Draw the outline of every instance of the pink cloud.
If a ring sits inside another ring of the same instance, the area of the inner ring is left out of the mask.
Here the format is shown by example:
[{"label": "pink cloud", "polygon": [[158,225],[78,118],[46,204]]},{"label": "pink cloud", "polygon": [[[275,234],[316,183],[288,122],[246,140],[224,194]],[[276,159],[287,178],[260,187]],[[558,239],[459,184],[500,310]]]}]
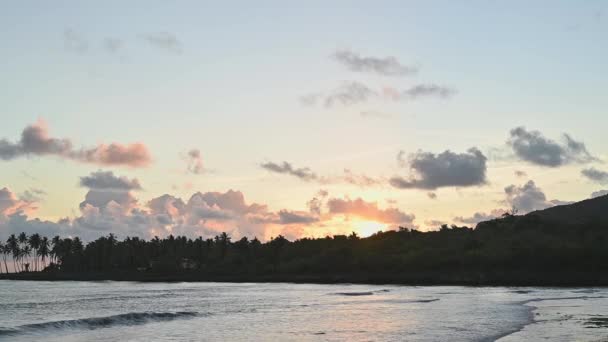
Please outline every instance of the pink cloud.
[{"label": "pink cloud", "polygon": [[354,200],[335,198],[328,199],[326,191],[319,193],[315,205],[304,210],[292,209],[271,210],[266,204],[247,201],[242,191],[232,190],[221,192],[195,192],[186,201],[168,193],[141,203],[134,195],[141,185],[133,179],[118,176],[111,173],[98,171],[82,179],[81,185],[90,188],[79,207],[81,211],[72,218],[54,222],[28,218],[29,213],[20,209],[29,207],[33,204],[22,201],[6,188],[0,190],[0,236],[24,231],[29,234],[36,232],[47,235],[79,236],[87,241],[112,232],[120,237],[137,236],[148,239],[154,236],[181,235],[192,237],[202,236],[208,239],[225,231],[235,239],[246,237],[264,240],[281,234],[292,239],[306,237],[350,233],[353,229],[350,217],[377,222],[394,229],[397,225],[413,226],[414,215],[408,214],[394,207],[380,208],[376,202],[367,202],[360,198]]},{"label": "pink cloud", "polygon": [[75,149],[71,140],[66,138],[55,138],[50,136],[47,125],[44,121],[40,120],[39,121],[26,127],[22,132],[20,140],[16,142],[11,142],[6,139],[0,139],[0,159],[5,160],[11,160],[19,157],[31,155],[42,156],[51,155],[80,162],[91,163],[101,165],[123,166],[136,167],[143,167],[147,166],[151,163],[152,159],[146,146],[141,143],[122,144],[118,143],[100,144],[91,148],[85,148]]},{"label": "pink cloud", "polygon": [[101,144],[93,148],[79,151],[73,154],[75,160],[96,164],[113,166],[122,165],[136,168],[148,166],[151,162],[151,156],[146,146],[141,143],[134,143],[125,145],[117,143],[113,143],[109,144]]},{"label": "pink cloud", "polygon": [[349,216],[353,216],[364,219],[377,221],[382,223],[398,225],[412,225],[415,216],[412,214],[408,214],[396,208],[379,209],[377,202],[367,202],[360,198],[354,200],[348,199],[331,198],[327,204],[330,214],[341,214]]}]

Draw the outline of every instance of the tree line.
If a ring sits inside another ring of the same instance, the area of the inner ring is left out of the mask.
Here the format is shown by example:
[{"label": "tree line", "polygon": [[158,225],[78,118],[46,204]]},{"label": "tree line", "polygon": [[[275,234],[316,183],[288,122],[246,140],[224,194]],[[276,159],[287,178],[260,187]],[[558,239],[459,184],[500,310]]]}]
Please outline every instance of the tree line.
[{"label": "tree line", "polygon": [[413,274],[455,275],[468,273],[481,274],[519,272],[532,276],[540,272],[560,272],[565,271],[606,273],[608,269],[608,223],[590,222],[574,225],[546,222],[533,215],[510,216],[482,223],[475,228],[443,225],[439,230],[425,232],[402,227],[394,231],[379,232],[363,239],[356,234],[327,236],[323,238],[303,238],[291,242],[281,235],[264,242],[246,237],[233,241],[226,232],[209,239],[170,235],[162,239],[157,237],[149,240],[131,236],[119,241],[113,233],[85,244],[78,238],[42,237],[38,234],[10,236],[2,246],[4,271],[8,272],[7,261],[11,256],[16,272],[48,272],[77,274],[91,272],[109,273],[122,271],[161,274],[185,274],[240,276],[244,278],[262,275],[320,275],[347,274],[384,275],[388,277],[406,277]]}]

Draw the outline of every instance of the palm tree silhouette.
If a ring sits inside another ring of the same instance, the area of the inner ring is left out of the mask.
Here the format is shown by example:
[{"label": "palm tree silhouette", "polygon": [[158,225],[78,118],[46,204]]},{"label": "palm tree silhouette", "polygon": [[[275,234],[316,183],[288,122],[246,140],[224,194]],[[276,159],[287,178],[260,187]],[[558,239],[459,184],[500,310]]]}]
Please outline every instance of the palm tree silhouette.
[{"label": "palm tree silhouette", "polygon": [[[7,274],[9,273],[7,263],[7,257],[11,252],[10,248],[8,244],[4,244],[2,247],[2,251],[1,249],[0,251],[2,254],[3,262],[5,267],[5,271]],[[0,267],[1,269],[1,264]]]},{"label": "palm tree silhouette", "polygon": [[15,234],[11,234],[7,240],[7,246],[9,250],[12,254],[14,268],[14,272],[18,272],[19,270],[18,264],[17,261],[19,257],[20,253],[20,249],[18,240]]},{"label": "palm tree silhouette", "polygon": [[40,242],[39,248],[37,252],[41,259],[42,266],[41,268],[43,271],[45,267],[46,269],[46,259],[49,255],[50,254],[49,245],[50,247],[49,241],[47,237],[43,237]]},{"label": "palm tree silhouette", "polygon": [[33,253],[34,260],[33,261],[33,271],[37,271],[38,269],[38,251],[40,247],[41,240],[41,236],[37,233],[30,235],[28,242],[29,246],[30,246]]},{"label": "palm tree silhouette", "polygon": [[272,260],[273,270],[275,272],[277,271],[280,263],[280,254],[285,245],[288,243],[288,240],[281,235],[279,235],[275,238],[272,238],[269,244],[271,248],[272,253],[271,256]]},{"label": "palm tree silhouette", "polygon": [[[4,255],[4,250],[5,246],[0,240],[0,254]],[[2,272],[2,266],[0,263],[0,275]]]},{"label": "palm tree silhouette", "polygon": [[23,253],[28,241],[28,237],[25,232],[23,232],[18,235],[17,239],[19,243],[20,249],[18,255],[18,259],[20,262],[21,271],[23,271],[24,263],[24,258],[25,254]]},{"label": "palm tree silhouette", "polygon": [[230,245],[230,237],[224,232],[220,235],[215,237],[215,241],[218,246],[219,246],[220,250],[220,255],[222,260],[224,259],[229,245]]},{"label": "palm tree silhouette", "polygon": [[51,262],[53,263],[57,263],[57,259],[61,241],[61,238],[58,236],[54,236],[51,241],[51,243],[52,247],[50,252],[51,258]]},{"label": "palm tree silhouette", "polygon": [[25,245],[24,248],[21,249],[21,253],[20,257],[22,264],[22,271],[25,270],[25,272],[29,272],[29,268],[30,264],[29,262],[25,262],[31,255],[32,249],[29,245]]},{"label": "palm tree silhouette", "polygon": [[20,233],[17,239],[20,244],[24,244],[28,242],[28,237],[26,233],[25,232],[21,232],[23,233]]}]

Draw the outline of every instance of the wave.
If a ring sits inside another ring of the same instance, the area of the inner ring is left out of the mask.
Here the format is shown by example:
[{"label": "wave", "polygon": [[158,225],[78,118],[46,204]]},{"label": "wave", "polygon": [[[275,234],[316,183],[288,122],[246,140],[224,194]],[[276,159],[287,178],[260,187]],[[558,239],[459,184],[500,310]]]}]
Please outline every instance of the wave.
[{"label": "wave", "polygon": [[604,296],[572,296],[568,297],[560,297],[534,298],[526,300],[519,302],[521,304],[527,305],[531,303],[545,301],[571,300],[578,300],[599,299],[604,299],[608,298],[608,297]]},{"label": "wave", "polygon": [[509,293],[524,294],[528,294],[534,292],[533,290],[513,290],[508,292],[511,292]]},{"label": "wave", "polygon": [[608,326],[608,318],[606,317],[594,317],[589,319],[583,324],[588,328],[607,328]]},{"label": "wave", "polygon": [[391,299],[379,301],[375,302],[380,302],[396,304],[401,304],[422,303],[430,303],[435,302],[441,300],[438,298],[430,298],[426,299]]},{"label": "wave", "polygon": [[368,292],[342,292],[334,293],[334,295],[349,296],[367,296],[372,295],[375,293],[371,291],[366,291]]},{"label": "wave", "polygon": [[121,326],[140,325],[153,322],[169,321],[179,319],[185,319],[200,316],[200,314],[195,312],[135,312],[102,317],[95,317],[79,319],[54,321],[41,323],[22,325],[15,328],[4,329],[0,329],[0,336],[7,335],[11,335],[36,332],[44,330],[58,330],[71,329],[92,330],[116,326]]},{"label": "wave", "polygon": [[406,302],[415,303],[428,303],[438,301],[441,299],[435,298],[432,299],[426,299],[414,300],[408,301]]},{"label": "wave", "polygon": [[379,290],[370,291],[350,292],[342,292],[332,293],[332,295],[349,296],[367,296],[372,295],[375,293],[387,293],[391,291],[390,289],[381,289]]},{"label": "wave", "polygon": [[[344,302],[331,303],[331,304],[327,303],[323,305],[348,305],[359,304],[357,305],[374,304],[382,303],[389,304],[394,304],[398,305],[403,304],[430,303],[439,301],[439,298],[419,299],[375,299],[371,298],[366,300],[359,300],[355,302],[350,301]],[[322,305],[320,304],[314,304],[310,306]]]},{"label": "wave", "polygon": [[581,293],[592,294],[600,291],[596,289],[582,289],[580,290],[575,290],[571,292],[576,293]]}]

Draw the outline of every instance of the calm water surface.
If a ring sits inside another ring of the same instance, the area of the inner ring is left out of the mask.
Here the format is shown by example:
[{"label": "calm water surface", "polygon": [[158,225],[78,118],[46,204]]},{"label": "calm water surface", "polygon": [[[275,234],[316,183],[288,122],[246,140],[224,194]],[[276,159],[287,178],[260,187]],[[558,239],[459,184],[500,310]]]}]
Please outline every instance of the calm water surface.
[{"label": "calm water surface", "polygon": [[608,341],[608,327],[604,327],[608,312],[608,289],[495,288],[350,285],[191,283],[71,282],[38,282],[0,281],[0,341],[319,341],[529,341],[538,340],[561,341]]}]

